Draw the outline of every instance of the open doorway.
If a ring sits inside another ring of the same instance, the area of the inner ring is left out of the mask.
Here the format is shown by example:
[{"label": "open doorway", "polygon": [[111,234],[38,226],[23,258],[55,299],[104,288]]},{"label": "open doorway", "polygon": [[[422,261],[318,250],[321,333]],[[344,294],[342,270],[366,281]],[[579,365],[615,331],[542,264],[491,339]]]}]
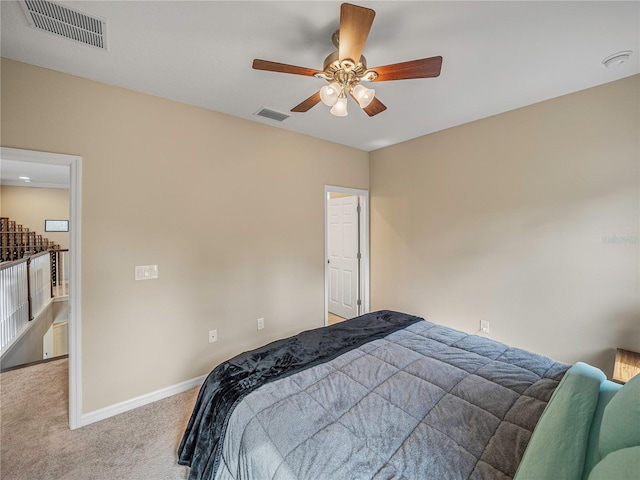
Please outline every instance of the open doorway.
[{"label": "open doorway", "polygon": [[[1,371],[23,367],[43,360],[66,355],[67,351],[68,293],[68,253],[69,185],[70,175],[69,166],[9,160],[3,157],[0,166],[0,220],[2,232],[2,245],[0,249],[0,284],[5,302],[0,321],[3,328],[0,333],[2,349],[0,360]],[[20,290],[26,291],[28,308],[21,299]],[[30,282],[19,274],[26,269]]]},{"label": "open doorway", "polygon": [[368,191],[364,190],[325,185],[325,326],[367,313],[369,309],[369,202]]},{"label": "open doorway", "polygon": [[81,426],[81,385],[80,342],[81,324],[80,320],[81,306],[81,243],[81,157],[77,156],[2,147],[0,151],[0,161],[25,162],[52,166],[54,165],[67,167],[69,177],[68,200],[69,204],[68,225],[68,245],[69,255],[68,278],[68,334],[69,378],[69,425],[71,429]]}]

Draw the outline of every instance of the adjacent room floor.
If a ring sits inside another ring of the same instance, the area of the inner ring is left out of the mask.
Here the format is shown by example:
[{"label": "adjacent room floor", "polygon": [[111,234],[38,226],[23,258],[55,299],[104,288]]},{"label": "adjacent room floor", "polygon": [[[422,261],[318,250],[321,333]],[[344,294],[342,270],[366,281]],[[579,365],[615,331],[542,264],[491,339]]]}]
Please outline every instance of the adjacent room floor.
[{"label": "adjacent room floor", "polygon": [[345,318],[341,317],[330,312],[328,314],[328,324],[330,325],[341,322],[345,320]]}]

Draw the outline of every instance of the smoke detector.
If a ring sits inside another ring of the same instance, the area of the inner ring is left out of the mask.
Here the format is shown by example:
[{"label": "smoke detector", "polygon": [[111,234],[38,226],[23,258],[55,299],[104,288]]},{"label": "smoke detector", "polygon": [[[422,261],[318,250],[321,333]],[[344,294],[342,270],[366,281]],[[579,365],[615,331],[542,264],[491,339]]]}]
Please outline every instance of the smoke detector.
[{"label": "smoke detector", "polygon": [[625,51],[622,51],[609,56],[603,59],[602,63],[605,67],[609,68],[613,68],[618,67],[627,62],[633,52],[629,50]]}]

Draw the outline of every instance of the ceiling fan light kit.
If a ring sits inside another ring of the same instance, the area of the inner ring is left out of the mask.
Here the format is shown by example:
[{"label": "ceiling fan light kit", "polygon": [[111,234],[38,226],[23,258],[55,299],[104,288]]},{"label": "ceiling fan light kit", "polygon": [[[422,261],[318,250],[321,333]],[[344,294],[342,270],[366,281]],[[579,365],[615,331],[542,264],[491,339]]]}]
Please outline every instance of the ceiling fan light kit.
[{"label": "ceiling fan light kit", "polygon": [[296,112],[305,112],[320,102],[333,108],[329,111],[336,116],[347,116],[347,97],[351,96],[358,105],[372,118],[388,108],[376,97],[375,90],[361,85],[361,81],[370,82],[439,77],[443,58],[438,56],[405,62],[369,69],[362,52],[371,28],[375,14],[374,10],[350,4],[343,3],[340,12],[340,27],[332,36],[332,41],[337,50],[325,58],[322,71],[258,59],[253,62],[253,69],[307,76],[325,79],[330,83],[290,110]]},{"label": "ceiling fan light kit", "polygon": [[375,90],[367,88],[356,82],[350,82],[348,81],[342,84],[335,82],[325,86],[320,89],[320,96],[323,103],[328,106],[333,107],[330,112],[337,116],[347,116],[347,95],[351,94],[362,109],[366,108],[373,100],[375,96]]},{"label": "ceiling fan light kit", "polygon": [[346,116],[348,113],[346,108],[347,100],[347,95],[352,95],[359,105],[363,109],[370,104],[375,95],[375,90],[366,88],[359,83],[364,75],[366,68],[361,61],[356,65],[348,59],[341,62],[332,62],[329,66],[325,65],[325,69],[321,75],[315,75],[331,82],[330,84],[321,88],[320,93],[321,98],[324,103],[329,106],[334,106],[338,100],[344,99],[344,102],[339,102],[345,106],[338,109],[333,108],[329,111],[337,116]]}]

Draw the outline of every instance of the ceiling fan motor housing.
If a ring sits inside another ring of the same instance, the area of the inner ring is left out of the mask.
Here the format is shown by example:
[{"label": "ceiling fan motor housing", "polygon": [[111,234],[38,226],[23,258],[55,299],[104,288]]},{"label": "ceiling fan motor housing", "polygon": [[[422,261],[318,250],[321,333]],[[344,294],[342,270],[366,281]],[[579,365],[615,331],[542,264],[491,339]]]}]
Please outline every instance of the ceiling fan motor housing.
[{"label": "ceiling fan motor housing", "polygon": [[374,71],[367,71],[367,67],[366,58],[362,55],[356,65],[350,59],[346,59],[340,62],[339,57],[339,52],[335,51],[325,58],[323,67],[323,71],[316,74],[317,77],[326,79],[329,83],[336,82],[346,87],[350,90],[358,84],[361,80],[372,81],[378,76]]}]

